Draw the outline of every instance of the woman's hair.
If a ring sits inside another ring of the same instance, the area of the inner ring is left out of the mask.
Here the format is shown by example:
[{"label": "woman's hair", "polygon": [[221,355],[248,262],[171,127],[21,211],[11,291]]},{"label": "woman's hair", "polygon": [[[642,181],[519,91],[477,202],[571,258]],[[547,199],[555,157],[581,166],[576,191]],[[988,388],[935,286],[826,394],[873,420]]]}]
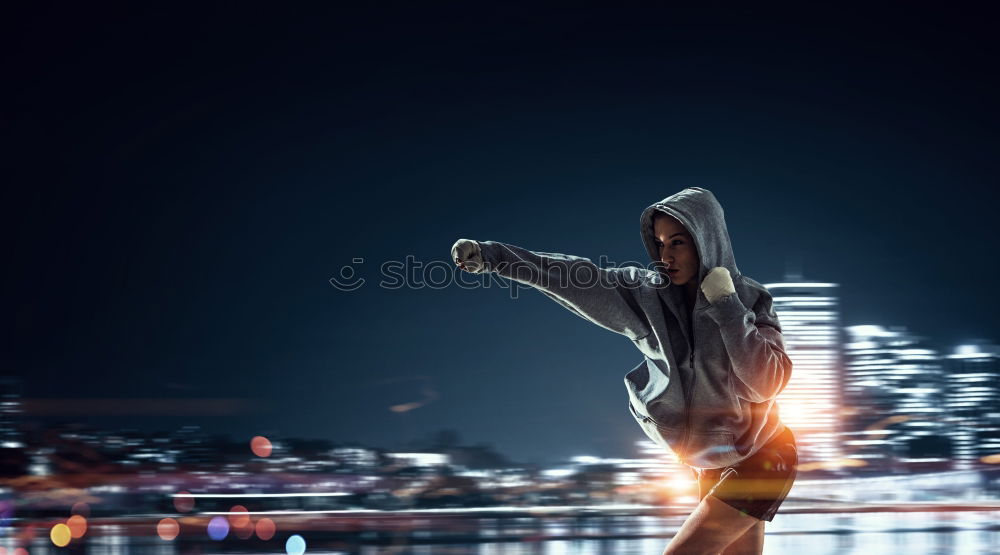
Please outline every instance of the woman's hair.
[{"label": "woman's hair", "polygon": [[651,229],[655,229],[655,222],[657,218],[663,217],[667,217],[673,220],[678,222],[681,226],[683,228],[690,233],[690,232],[684,224],[671,215],[661,211],[654,211],[650,218],[649,224],[651,227]]}]

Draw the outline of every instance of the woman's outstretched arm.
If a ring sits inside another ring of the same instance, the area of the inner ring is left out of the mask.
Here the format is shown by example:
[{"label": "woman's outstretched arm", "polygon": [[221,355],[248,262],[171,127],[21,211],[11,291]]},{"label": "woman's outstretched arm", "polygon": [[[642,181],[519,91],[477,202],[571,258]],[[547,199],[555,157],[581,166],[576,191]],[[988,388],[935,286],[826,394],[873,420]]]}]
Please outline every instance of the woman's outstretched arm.
[{"label": "woman's outstretched arm", "polygon": [[766,293],[762,293],[752,309],[746,309],[736,293],[731,293],[715,299],[706,311],[719,326],[722,338],[732,363],[734,373],[741,383],[741,395],[753,402],[764,402],[777,396],[788,383],[792,372],[792,362],[786,353],[780,324],[774,311],[772,297]]},{"label": "woman's outstretched arm", "polygon": [[650,279],[649,271],[638,267],[601,268],[586,258],[564,254],[532,251],[509,244],[493,241],[478,241],[485,270],[533,287],[577,315],[604,328],[626,336],[634,340],[644,337],[651,332],[648,319],[639,304],[639,297],[644,280]]}]

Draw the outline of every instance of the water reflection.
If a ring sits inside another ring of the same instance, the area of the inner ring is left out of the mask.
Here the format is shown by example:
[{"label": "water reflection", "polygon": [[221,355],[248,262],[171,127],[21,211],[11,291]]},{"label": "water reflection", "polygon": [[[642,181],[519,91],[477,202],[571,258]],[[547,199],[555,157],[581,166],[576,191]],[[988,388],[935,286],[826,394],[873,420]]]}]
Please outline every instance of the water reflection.
[{"label": "water reflection", "polygon": [[[417,523],[404,534],[395,536],[393,541],[376,541],[374,536],[355,535],[349,538],[314,532],[302,532],[308,543],[307,553],[395,554],[518,555],[659,555],[684,518],[632,517],[595,515],[584,518],[484,518],[461,523],[461,538],[479,537],[480,541],[455,541],[429,527],[431,521]],[[1000,511],[987,512],[924,513],[780,514],[768,526],[764,554],[806,552],[810,555],[843,554],[875,555],[880,554],[977,554],[1000,553]],[[104,526],[103,530],[68,548],[55,548],[45,535],[36,535],[29,545],[29,555],[55,555],[59,553],[86,553],[96,555],[175,555],[223,553],[284,552],[284,537],[276,537],[270,542],[243,542],[234,538],[219,542],[195,538],[180,538],[176,541],[164,541],[155,535],[128,536],[118,527]],[[10,554],[15,547],[14,537],[0,538],[0,545]]]}]

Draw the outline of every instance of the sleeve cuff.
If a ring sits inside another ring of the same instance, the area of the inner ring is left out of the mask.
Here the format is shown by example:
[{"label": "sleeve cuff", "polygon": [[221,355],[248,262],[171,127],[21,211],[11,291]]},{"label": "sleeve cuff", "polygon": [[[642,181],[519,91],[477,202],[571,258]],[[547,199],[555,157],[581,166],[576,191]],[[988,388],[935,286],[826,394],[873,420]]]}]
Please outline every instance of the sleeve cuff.
[{"label": "sleeve cuff", "polygon": [[722,324],[737,318],[744,317],[748,310],[739,299],[738,294],[735,292],[715,300],[706,310],[707,314],[718,324]]},{"label": "sleeve cuff", "polygon": [[494,271],[498,264],[503,261],[502,250],[499,244],[494,241],[479,241],[480,249],[485,266],[485,271],[491,272]]}]

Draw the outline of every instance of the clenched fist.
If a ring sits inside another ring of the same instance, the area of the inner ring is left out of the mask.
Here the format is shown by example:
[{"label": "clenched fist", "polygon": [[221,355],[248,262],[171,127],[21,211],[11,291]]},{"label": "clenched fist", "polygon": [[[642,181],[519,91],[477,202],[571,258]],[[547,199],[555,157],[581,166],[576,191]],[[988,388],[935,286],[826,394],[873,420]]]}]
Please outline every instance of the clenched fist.
[{"label": "clenched fist", "polygon": [[701,288],[709,302],[714,303],[716,300],[736,292],[729,270],[723,267],[716,267],[711,269],[702,281]]},{"label": "clenched fist", "polygon": [[451,256],[455,263],[462,269],[471,273],[482,273],[485,269],[481,248],[478,242],[470,239],[460,239],[454,243],[451,252]]}]

